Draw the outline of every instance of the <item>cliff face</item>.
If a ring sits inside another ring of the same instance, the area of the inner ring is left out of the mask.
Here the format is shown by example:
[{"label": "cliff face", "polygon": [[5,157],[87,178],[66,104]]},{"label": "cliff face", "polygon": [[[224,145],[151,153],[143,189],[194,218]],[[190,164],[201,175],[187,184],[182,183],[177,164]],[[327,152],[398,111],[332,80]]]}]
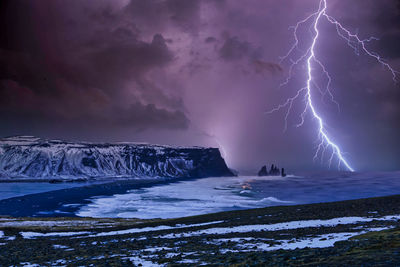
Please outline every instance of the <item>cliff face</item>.
[{"label": "cliff face", "polygon": [[126,143],[104,144],[80,143],[65,142],[58,140],[47,140],[26,136],[20,136],[0,139],[0,175],[4,178],[31,178],[35,179],[44,178],[61,178],[118,177],[152,177],[183,178],[215,176],[233,176],[232,172],[228,168],[218,149],[214,148],[188,147],[175,147],[144,144]]}]

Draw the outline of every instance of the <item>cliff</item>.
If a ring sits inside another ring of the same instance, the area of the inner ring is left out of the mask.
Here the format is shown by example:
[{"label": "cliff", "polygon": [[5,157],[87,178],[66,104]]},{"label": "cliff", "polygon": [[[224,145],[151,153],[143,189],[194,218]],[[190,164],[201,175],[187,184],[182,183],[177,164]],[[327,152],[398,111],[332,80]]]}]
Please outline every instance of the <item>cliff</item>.
[{"label": "cliff", "polygon": [[26,178],[39,179],[43,178],[52,179],[67,178],[67,179],[113,177],[154,177],[177,178],[195,178],[213,176],[233,176],[232,172],[228,168],[218,149],[214,148],[190,147],[174,147],[157,145],[130,143],[96,144],[84,142],[68,142],[57,140],[46,140],[29,136],[18,136],[0,139],[0,176],[4,178]]}]

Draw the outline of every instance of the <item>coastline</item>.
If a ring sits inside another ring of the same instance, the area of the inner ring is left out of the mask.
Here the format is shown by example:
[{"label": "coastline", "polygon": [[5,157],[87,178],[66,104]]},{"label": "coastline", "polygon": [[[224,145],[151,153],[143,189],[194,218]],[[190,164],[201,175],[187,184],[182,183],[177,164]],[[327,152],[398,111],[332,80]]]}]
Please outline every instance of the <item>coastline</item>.
[{"label": "coastline", "polygon": [[[41,212],[40,217],[76,217],[74,213],[79,207],[72,205],[76,203],[83,204],[91,203],[88,198],[101,195],[105,196],[124,193],[130,190],[158,184],[165,183],[164,179],[153,179],[128,180],[122,181],[112,181],[96,184],[75,187],[27,195],[9,198],[0,200],[0,214],[16,217],[29,217],[34,216]],[[64,211],[57,213],[57,211],[64,205],[70,205],[72,206],[65,207]],[[43,211],[48,212],[48,214],[44,213]]]},{"label": "coastline", "polygon": [[[98,217],[153,218],[176,218],[184,216],[205,214],[214,212],[284,205],[306,204],[395,195],[400,193],[398,189],[400,185],[398,173],[381,175],[377,179],[375,174],[364,173],[349,177],[334,177],[330,174],[316,177],[308,177],[288,176],[284,178],[278,177],[263,177],[245,176],[173,179],[167,178],[127,179],[107,179],[81,183],[33,183],[19,186],[18,183],[4,184],[4,199],[0,201],[0,214],[21,217],[67,217],[83,216]],[[38,188],[27,192],[24,196],[23,186],[27,188]],[[83,209],[85,213],[75,213]]]},{"label": "coastline", "polygon": [[[89,204],[91,197],[102,196],[110,196],[116,194],[122,194],[134,189],[145,188],[158,185],[164,185],[175,182],[194,180],[202,178],[181,178],[177,179],[165,178],[133,178],[129,179],[108,179],[91,181],[91,184],[80,186],[81,182],[73,182],[78,184],[77,186],[68,188],[38,193],[24,195],[0,200],[0,216],[27,217],[78,217],[74,214],[82,205]],[[87,183],[87,181],[81,183]]]}]

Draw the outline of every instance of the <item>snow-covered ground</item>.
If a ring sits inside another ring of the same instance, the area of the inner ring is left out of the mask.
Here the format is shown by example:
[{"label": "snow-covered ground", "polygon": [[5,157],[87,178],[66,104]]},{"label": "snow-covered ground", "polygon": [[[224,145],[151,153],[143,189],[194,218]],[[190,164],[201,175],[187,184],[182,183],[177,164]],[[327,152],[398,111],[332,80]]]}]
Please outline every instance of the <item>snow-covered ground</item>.
[{"label": "snow-covered ground", "polygon": [[55,237],[53,236],[60,237],[65,237],[81,235],[90,234],[90,232],[80,231],[82,232],[51,232],[47,233],[29,232],[20,232],[20,234],[23,238],[27,239],[31,239],[39,237]]},{"label": "snow-covered ground", "polygon": [[56,227],[89,227],[93,226],[102,227],[112,226],[116,223],[111,223],[89,220],[57,220],[53,221],[35,220],[28,220],[4,219],[0,221],[0,227]]},{"label": "snow-covered ground", "polygon": [[[116,222],[127,221],[131,222],[130,228],[121,228],[116,224],[116,229],[101,228],[86,230],[78,230],[84,220],[76,220],[78,228],[71,230],[59,231],[52,229],[37,231],[27,231],[22,227],[33,226],[50,226],[55,225],[51,219],[47,224],[44,219],[38,220],[29,220],[23,224],[20,219],[14,220],[5,218],[0,222],[7,223],[7,227],[20,227],[21,229],[11,235],[6,232],[0,231],[0,246],[6,248],[10,245],[19,244],[23,249],[26,245],[39,244],[44,238],[49,244],[49,248],[57,251],[57,255],[64,255],[45,263],[49,265],[61,264],[72,265],[83,259],[78,257],[70,257],[74,251],[88,251],[88,260],[101,261],[112,258],[125,263],[141,264],[145,266],[166,266],[165,262],[184,263],[198,265],[209,263],[209,255],[230,257],[238,252],[242,255],[246,253],[266,253],[279,250],[283,250],[289,253],[300,253],[292,250],[307,248],[327,248],[335,246],[335,242],[348,240],[354,236],[370,232],[391,229],[399,226],[400,220],[400,213],[392,200],[389,208],[384,210],[397,210],[394,215],[381,215],[383,210],[374,208],[360,212],[366,216],[351,216],[322,219],[285,220],[286,216],[279,216],[290,208],[296,215],[291,217],[309,218],[310,206],[304,211],[299,207],[292,207],[258,210],[253,213],[248,211],[223,214],[215,214],[202,217],[160,221],[155,220],[138,223],[134,220],[116,220]],[[222,220],[214,220],[215,216],[220,216]],[[254,217],[259,223],[252,224]],[[315,211],[319,211],[320,205],[317,205]],[[358,214],[357,210],[352,210],[353,214]],[[371,237],[359,237],[365,240]],[[94,223],[101,219],[94,219]]]},{"label": "snow-covered ground", "polygon": [[[307,247],[310,248],[320,248],[333,247],[335,242],[347,240],[354,236],[362,234],[369,232],[378,231],[389,229],[388,227],[385,228],[369,228],[359,232],[353,232],[331,233],[314,237],[307,237],[298,239],[284,240],[274,240],[275,243],[281,243],[278,245],[269,245],[268,243],[260,242],[254,242],[250,243],[246,242],[245,243],[246,239],[240,239],[236,241],[237,245],[236,244],[237,250],[221,250],[222,253],[230,252],[257,251],[270,251],[282,249],[285,250],[302,249]],[[247,241],[259,241],[256,239],[247,239]],[[216,242],[213,243],[219,243],[217,239]],[[208,243],[212,243],[212,241]]]},{"label": "snow-covered ground", "polygon": [[[243,233],[252,232],[271,231],[290,230],[295,229],[315,227],[333,227],[339,225],[347,225],[363,223],[375,221],[396,221],[400,219],[400,215],[387,215],[389,216],[377,217],[343,217],[324,220],[311,220],[293,221],[271,224],[267,224],[243,225],[231,227],[212,227],[196,231],[188,230],[189,231],[182,230],[178,235],[174,234],[156,235],[155,238],[173,239],[177,238],[210,235],[223,235],[233,233]],[[211,222],[194,224],[180,224],[173,226],[162,225],[153,227],[134,228],[123,230],[103,232],[96,233],[84,231],[70,232],[51,232],[47,233],[31,232],[20,232],[22,237],[28,239],[53,236],[71,236],[92,237],[115,236],[139,233],[156,232],[164,230],[170,230],[186,228],[189,229],[193,227],[206,226],[223,223],[223,221],[215,221]],[[362,228],[364,232],[369,231]],[[11,221],[9,226],[13,226]]]},{"label": "snow-covered ground", "polygon": [[[340,224],[354,224],[375,221],[373,220],[382,221],[396,221],[400,219],[400,215],[392,215],[390,216],[386,216],[379,218],[350,217],[345,217],[337,218],[326,220],[313,220],[295,221],[272,224],[258,225],[244,225],[233,227],[220,227],[204,229],[205,230],[192,231],[179,234],[179,237],[188,237],[206,235],[210,235],[214,234],[221,235],[232,233],[241,233],[252,232],[269,231],[290,230],[295,229],[313,227],[331,227],[336,226]],[[157,238],[176,238],[177,236],[173,234],[169,234],[165,235],[157,236]]]},{"label": "snow-covered ground", "polygon": [[124,230],[115,231],[98,233],[94,235],[89,236],[91,237],[108,236],[120,235],[136,233],[151,232],[163,230],[167,230],[183,228],[194,227],[208,225],[217,224],[222,222],[224,221],[214,221],[216,222],[211,222],[195,224],[187,225],[176,225],[175,227],[171,226],[163,226],[163,225],[155,227],[135,228]]}]

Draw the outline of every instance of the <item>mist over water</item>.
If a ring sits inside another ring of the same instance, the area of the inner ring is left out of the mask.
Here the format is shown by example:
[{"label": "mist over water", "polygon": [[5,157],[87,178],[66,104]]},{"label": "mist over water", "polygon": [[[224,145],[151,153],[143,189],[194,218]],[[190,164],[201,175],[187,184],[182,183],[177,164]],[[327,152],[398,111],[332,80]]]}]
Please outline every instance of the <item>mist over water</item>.
[{"label": "mist over water", "polygon": [[214,177],[188,181],[183,181],[141,189],[132,190],[125,194],[120,194],[108,197],[98,197],[93,199],[91,204],[82,207],[78,212],[77,216],[136,218],[171,218],[196,215],[215,212],[281,205],[289,205],[336,201],[396,194],[400,194],[400,172],[382,173],[340,173],[326,172],[301,176],[275,177],[260,177],[252,176],[230,177]]}]

